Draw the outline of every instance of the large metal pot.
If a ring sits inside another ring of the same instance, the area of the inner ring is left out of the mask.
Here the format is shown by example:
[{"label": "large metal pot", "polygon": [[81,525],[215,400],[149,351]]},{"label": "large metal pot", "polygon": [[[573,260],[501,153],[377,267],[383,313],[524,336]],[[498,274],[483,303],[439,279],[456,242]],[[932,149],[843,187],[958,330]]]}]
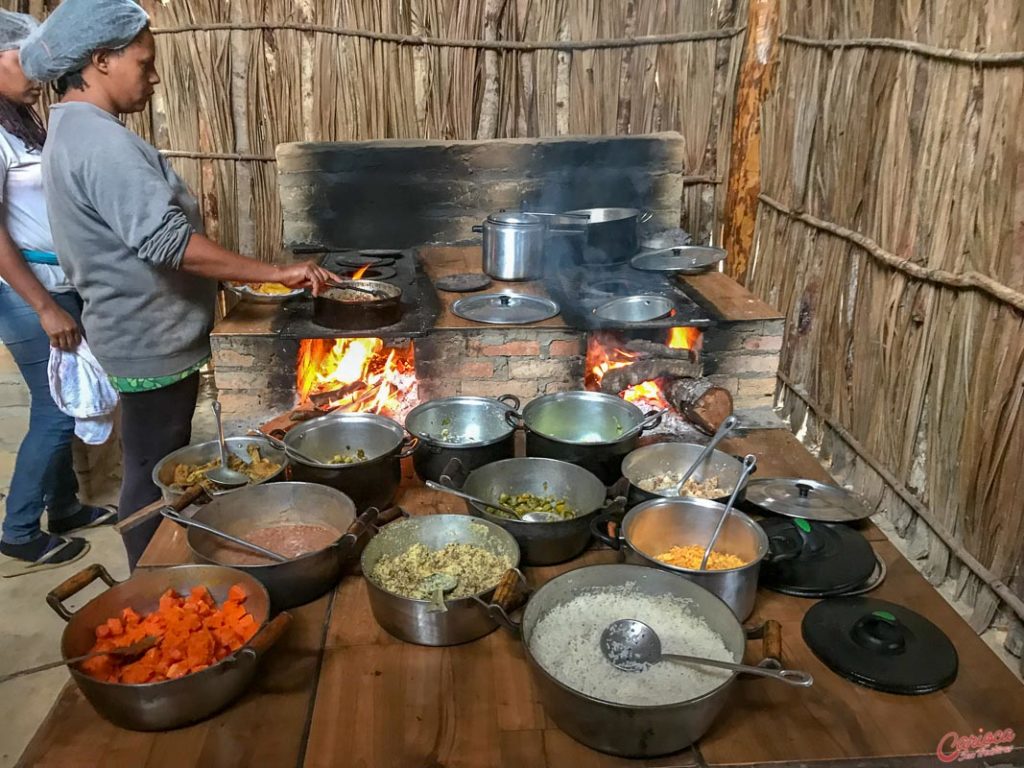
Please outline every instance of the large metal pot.
[{"label": "large metal pot", "polygon": [[480,397],[450,397],[429,401],[414,408],[406,417],[405,428],[419,440],[413,455],[413,461],[416,472],[424,480],[439,481],[444,469],[452,459],[457,459],[467,472],[499,460],[513,458],[515,451],[515,431],[506,418],[507,413],[520,407],[520,400],[512,395],[503,395],[496,399]]},{"label": "large metal pot", "polygon": [[608,509],[607,490],[597,477],[580,467],[557,460],[537,458],[513,458],[486,465],[471,472],[460,488],[467,493],[487,501],[497,502],[502,493],[514,494],[529,493],[566,499],[569,506],[579,512],[575,518],[554,522],[525,522],[498,516],[490,508],[470,502],[465,503],[469,512],[504,528],[514,537],[521,550],[523,564],[537,566],[559,563],[574,558],[586,549],[591,539],[590,522],[600,511]]},{"label": "large metal pot", "polygon": [[366,579],[371,608],[376,620],[387,632],[404,641],[429,646],[455,645],[476,639],[493,631],[498,625],[488,610],[487,603],[494,590],[489,589],[472,596],[445,600],[447,611],[434,611],[429,601],[405,597],[387,591],[374,582],[371,574],[380,557],[399,555],[418,542],[432,549],[440,549],[451,543],[473,544],[507,557],[513,567],[518,566],[520,551],[514,538],[502,528],[487,521],[464,515],[431,515],[401,520],[390,525],[368,543],[360,559],[361,569]]},{"label": "large metal pot", "polygon": [[531,650],[531,641],[538,621],[556,606],[568,602],[585,589],[631,586],[643,594],[670,595],[690,601],[693,613],[702,617],[711,629],[720,635],[734,662],[741,663],[747,641],[740,623],[724,603],[705,589],[665,571],[631,565],[592,565],[569,571],[544,584],[530,598],[519,625],[525,650],[545,711],[563,731],[587,746],[603,752],[630,757],[653,757],[676,752],[692,744],[706,732],[725,704],[736,675],[732,675],[718,687],[699,697],[661,706],[634,706],[608,702],[579,692],[554,677],[540,665]]},{"label": "large metal pot", "polygon": [[[152,474],[152,481],[160,490],[164,501],[170,505],[188,489],[173,484],[173,473],[178,464],[201,465],[220,458],[218,441],[213,441],[186,446],[167,455],[154,466]],[[240,456],[246,455],[247,448],[252,445],[258,448],[261,456],[280,464],[280,469],[269,478],[249,484],[256,485],[274,481],[281,478],[288,463],[288,459],[284,452],[274,447],[266,440],[256,437],[229,437],[224,440],[228,450]],[[239,488],[221,489],[215,487],[210,490],[211,495],[238,492]]]},{"label": "large metal pot", "polygon": [[[725,509],[724,505],[707,499],[687,498],[666,498],[645,502],[634,508],[618,523],[609,515],[599,515],[592,520],[592,531],[596,537],[623,553],[626,562],[665,570],[698,584],[723,600],[741,622],[752,614],[756,597],[759,569],[769,550],[767,535],[749,516],[734,509],[726,520],[715,546],[715,550],[735,555],[747,562],[743,567],[726,570],[699,570],[676,567],[657,560],[657,556],[676,546],[697,545],[706,546]],[[616,526],[616,534],[611,536],[607,534],[609,522]]]},{"label": "large metal pot", "polygon": [[[401,460],[415,452],[416,438],[406,436],[404,428],[392,419],[372,414],[332,413],[309,421],[291,430],[284,438],[285,445],[301,452],[319,463],[312,463],[289,453],[292,465],[291,476],[294,480],[324,484],[335,488],[350,497],[359,512],[372,507],[384,509],[391,505],[397,493],[401,478]],[[338,454],[352,454],[359,450],[364,450],[367,459],[351,464],[330,464],[331,458]]]},{"label": "large metal pot", "polygon": [[[620,478],[623,458],[636,448],[641,432],[658,426],[663,412],[643,413],[637,406],[613,395],[584,391],[571,391],[546,395],[531,401],[523,410],[521,419],[526,431],[526,451],[528,456],[555,459],[575,464],[593,473],[606,487],[614,484]],[[510,422],[517,422],[516,416],[509,414]]]},{"label": "large metal pot", "polygon": [[188,528],[187,540],[190,550],[199,561],[238,569],[252,576],[265,586],[275,611],[308,603],[326,593],[340,580],[345,564],[357,557],[357,544],[365,543],[361,538],[376,517],[376,510],[371,509],[357,520],[355,506],[350,498],[335,489],[311,483],[283,482],[264,486],[256,486],[216,499],[198,510],[191,518],[241,538],[258,529],[287,524],[322,525],[338,531],[340,536],[327,548],[292,559],[287,562],[262,565],[237,565],[224,561],[225,543],[217,537],[196,528]]},{"label": "large metal pot", "polygon": [[[101,716],[118,726],[132,730],[149,731],[169,730],[202,720],[218,712],[240,696],[252,681],[260,658],[276,641],[288,626],[291,617],[284,612],[268,623],[270,601],[266,590],[255,578],[238,570],[212,565],[185,565],[168,568],[137,570],[131,578],[120,583],[113,579],[101,564],[92,564],[47,594],[47,602],[67,623],[61,638],[61,652],[65,659],[87,654],[95,642],[95,628],[130,607],[142,615],[157,610],[160,596],[170,588],[186,595],[195,586],[205,586],[217,602],[222,604],[231,585],[240,584],[247,594],[246,609],[263,628],[239,651],[204,670],[174,680],[138,685],[105,682],[91,677],[74,666],[69,667],[72,677],[86,698]],[[73,613],[63,603],[97,579],[101,579],[109,588]]]},{"label": "large metal pot", "polygon": [[[643,502],[661,498],[673,498],[668,491],[649,492],[639,487],[638,483],[650,478],[667,473],[684,473],[700,455],[705,446],[687,443],[668,442],[649,445],[633,450],[622,462],[622,474],[630,481],[626,505],[633,507]],[[727,501],[742,473],[743,461],[719,450],[714,450],[695,471],[692,478],[699,483],[717,477],[720,491],[712,500]],[[742,487],[737,500],[742,500],[744,493]]]},{"label": "large metal pot", "polygon": [[585,238],[583,242],[577,241],[578,257],[585,264],[617,264],[627,262],[639,249],[639,226],[654,217],[650,211],[630,208],[607,207],[572,210],[562,215],[574,217],[586,217],[587,221]]}]

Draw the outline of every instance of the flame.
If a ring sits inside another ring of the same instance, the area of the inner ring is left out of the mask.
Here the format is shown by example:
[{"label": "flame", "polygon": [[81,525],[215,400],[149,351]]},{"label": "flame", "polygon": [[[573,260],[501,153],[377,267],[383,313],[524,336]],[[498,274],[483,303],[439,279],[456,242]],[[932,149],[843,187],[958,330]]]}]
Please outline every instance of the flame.
[{"label": "flame", "polygon": [[[608,371],[628,366],[636,362],[640,355],[624,348],[625,342],[614,333],[592,333],[588,340],[586,371],[586,386],[591,389],[598,389],[604,376]],[[660,383],[656,380],[649,380],[630,387],[619,393],[620,397],[630,402],[658,408],[666,408],[670,405],[665,398]],[[702,345],[702,334],[699,329],[691,327],[673,327],[669,332],[664,344],[671,349],[687,349],[699,351]]]},{"label": "flame", "polygon": [[300,342],[297,370],[297,386],[300,404],[311,402],[311,396],[336,392],[338,397],[331,397],[326,403],[318,400],[317,405],[325,410],[343,406],[352,411],[377,413],[392,416],[402,415],[414,406],[417,400],[417,386],[413,348],[411,342],[401,348],[388,348],[381,338],[341,338],[337,339],[307,339]]},{"label": "flame", "polygon": [[357,280],[362,279],[364,274],[367,272],[370,267],[370,262],[361,267],[353,274],[351,279]]}]

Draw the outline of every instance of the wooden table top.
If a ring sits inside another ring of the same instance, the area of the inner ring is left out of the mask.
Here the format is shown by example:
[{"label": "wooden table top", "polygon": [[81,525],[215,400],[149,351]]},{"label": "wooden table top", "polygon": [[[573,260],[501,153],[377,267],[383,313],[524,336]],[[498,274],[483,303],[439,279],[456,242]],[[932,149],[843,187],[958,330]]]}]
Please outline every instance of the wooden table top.
[{"label": "wooden table top", "polygon": [[[462,647],[434,648],[404,644],[383,632],[371,616],[364,579],[348,575],[330,595],[294,611],[295,622],[279,646],[269,653],[255,687],[227,711],[201,724],[169,733],[147,734],[120,730],[100,719],[70,683],[22,756],[20,766],[83,766],[305,766],[309,768],[545,768],[597,768],[768,765],[935,766],[937,744],[947,734],[1013,728],[1019,735],[1015,753],[995,758],[993,764],[1020,764],[1024,757],[1024,686],[873,524],[862,529],[889,568],[887,580],[871,595],[909,606],[939,625],[951,638],[960,656],[960,677],[944,691],[914,698],[881,693],[852,684],[826,669],[801,641],[800,621],[813,602],[761,590],[751,624],[770,617],[783,625],[783,663],[815,675],[812,689],[796,689],[757,679],[739,679],[726,709],[695,749],[651,761],[619,759],[592,751],[563,734],[543,711],[518,639],[503,629]],[[735,453],[754,452],[759,458],[759,476],[801,476],[827,481],[829,477],[791,434],[781,430],[762,430],[732,439],[725,448]],[[422,488],[407,466],[401,505],[412,514],[462,513],[461,502]],[[175,524],[165,521],[143,561],[148,566],[187,561],[184,537]],[[594,548],[570,564],[526,570],[533,587],[581,564],[616,561],[616,553]],[[760,648],[756,640],[748,646],[748,660],[758,661]]]}]

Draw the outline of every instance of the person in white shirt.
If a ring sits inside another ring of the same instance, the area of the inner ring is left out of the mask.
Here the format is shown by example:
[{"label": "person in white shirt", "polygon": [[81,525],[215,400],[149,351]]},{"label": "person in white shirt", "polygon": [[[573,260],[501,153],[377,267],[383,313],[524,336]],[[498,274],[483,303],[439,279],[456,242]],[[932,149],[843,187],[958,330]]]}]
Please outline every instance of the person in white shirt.
[{"label": "person in white shirt", "polygon": [[[0,553],[30,563],[70,562],[86,552],[86,540],[64,535],[73,530],[116,522],[116,510],[81,505],[77,497],[78,487],[72,460],[71,444],[75,420],[59,411],[50,394],[47,372],[50,346],[71,351],[80,343],[81,302],[55,258],[42,184],[41,152],[47,133],[33,106],[41,95],[42,84],[30,81],[21,70],[18,48],[38,24],[31,16],[0,10],[0,338],[14,359],[31,393],[30,425],[18,453],[7,500],[0,541]],[[40,521],[46,510],[48,533],[41,530]]]}]

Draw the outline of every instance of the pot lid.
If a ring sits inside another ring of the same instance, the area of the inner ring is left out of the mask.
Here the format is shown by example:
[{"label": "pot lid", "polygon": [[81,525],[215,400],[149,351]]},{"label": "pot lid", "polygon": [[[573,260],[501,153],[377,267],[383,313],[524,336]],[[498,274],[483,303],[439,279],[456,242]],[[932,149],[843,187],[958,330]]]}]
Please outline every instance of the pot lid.
[{"label": "pot lid", "polygon": [[496,224],[526,226],[542,225],[543,221],[541,217],[530,213],[511,211],[503,211],[491,214],[486,219],[490,222]]},{"label": "pot lid", "polygon": [[746,497],[748,501],[775,514],[815,521],[840,523],[857,521],[871,516],[873,512],[860,497],[839,486],[825,484],[811,480],[794,478],[767,478],[750,481],[747,486]]},{"label": "pot lid", "polygon": [[896,694],[915,695],[933,692],[946,687],[957,678],[958,655],[954,646],[942,630],[920,614],[897,604],[872,598],[845,597],[820,601],[807,612],[802,623],[803,639],[818,658],[836,673],[865,687]]},{"label": "pot lid", "polygon": [[672,301],[666,297],[655,294],[640,294],[611,300],[595,308],[594,314],[603,321],[622,323],[637,323],[648,322],[666,317],[671,313],[674,306]]},{"label": "pot lid", "polygon": [[759,522],[769,539],[769,553],[762,565],[761,576],[762,585],[775,591],[805,597],[820,597],[838,595],[861,588],[872,578],[877,566],[877,558],[869,542],[857,531],[847,526],[818,522],[811,522],[801,518],[771,518]]},{"label": "pot lid", "polygon": [[484,289],[490,286],[492,282],[491,278],[482,273],[462,273],[440,277],[434,283],[435,287],[441,290],[449,292],[472,292]]},{"label": "pot lid", "polygon": [[687,272],[702,271],[723,260],[727,253],[722,249],[706,246],[672,246],[670,250],[660,249],[640,252],[631,259],[630,263],[633,268],[644,271],[665,272]]},{"label": "pot lid", "polygon": [[499,293],[495,294],[484,294],[460,299],[453,303],[451,309],[454,314],[465,319],[482,323],[516,325],[538,322],[556,316],[559,312],[559,306],[549,299],[530,295],[510,293]]}]

